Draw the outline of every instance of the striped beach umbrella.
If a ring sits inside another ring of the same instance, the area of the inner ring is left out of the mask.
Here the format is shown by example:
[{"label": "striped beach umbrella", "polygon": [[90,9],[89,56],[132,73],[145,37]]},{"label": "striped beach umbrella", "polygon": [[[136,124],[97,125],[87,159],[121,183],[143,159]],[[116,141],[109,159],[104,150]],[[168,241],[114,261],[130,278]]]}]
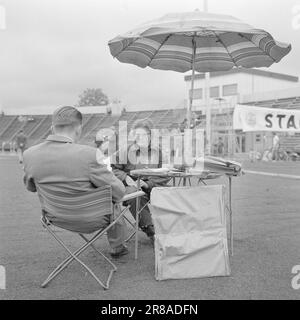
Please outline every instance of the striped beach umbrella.
[{"label": "striped beach umbrella", "polygon": [[196,11],[183,13],[172,13],[144,24],[137,28],[123,35],[118,36],[108,42],[112,56],[121,62],[133,64],[143,68],[150,67],[156,69],[177,71],[182,73],[192,70],[192,85],[190,105],[191,110],[192,104],[195,71],[203,73],[207,72],[226,71],[236,67],[252,68],[267,67],[280,60],[291,51],[291,45],[278,42],[266,31],[255,28],[231,16]]}]

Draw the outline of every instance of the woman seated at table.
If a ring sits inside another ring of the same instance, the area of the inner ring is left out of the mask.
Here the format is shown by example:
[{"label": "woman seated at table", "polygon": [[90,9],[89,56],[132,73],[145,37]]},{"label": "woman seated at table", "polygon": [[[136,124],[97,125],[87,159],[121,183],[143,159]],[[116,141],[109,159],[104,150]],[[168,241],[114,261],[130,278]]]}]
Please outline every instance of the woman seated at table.
[{"label": "woman seated at table", "polygon": [[[162,165],[162,154],[159,146],[155,147],[151,146],[151,131],[152,125],[149,120],[143,120],[136,123],[133,128],[134,136],[133,143],[130,144],[126,151],[120,148],[115,164],[112,165],[113,172],[124,184],[126,188],[126,192],[129,193],[135,192],[138,188],[136,178],[130,175],[130,171],[145,168],[160,168]],[[146,235],[153,241],[155,232],[150,212],[147,204],[149,201],[152,188],[160,186],[165,186],[170,180],[170,178],[150,177],[139,182],[142,189],[146,194],[145,196],[140,199],[140,208],[143,208],[139,216],[139,226]],[[129,201],[131,213],[135,218],[136,210],[136,200],[134,199]],[[127,158],[127,164],[120,164],[121,155],[122,155],[122,159]],[[127,155],[121,154],[127,151]]]}]

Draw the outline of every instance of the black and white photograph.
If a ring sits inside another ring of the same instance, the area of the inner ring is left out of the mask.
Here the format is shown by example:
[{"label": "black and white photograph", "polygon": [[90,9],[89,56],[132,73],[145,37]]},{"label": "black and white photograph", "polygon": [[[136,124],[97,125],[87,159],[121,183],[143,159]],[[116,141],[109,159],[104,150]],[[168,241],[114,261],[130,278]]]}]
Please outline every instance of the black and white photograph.
[{"label": "black and white photograph", "polygon": [[0,300],[8,302],[20,300],[94,300],[98,317],[122,317],[175,316],[200,317],[202,300],[300,300],[300,0],[0,0]]}]

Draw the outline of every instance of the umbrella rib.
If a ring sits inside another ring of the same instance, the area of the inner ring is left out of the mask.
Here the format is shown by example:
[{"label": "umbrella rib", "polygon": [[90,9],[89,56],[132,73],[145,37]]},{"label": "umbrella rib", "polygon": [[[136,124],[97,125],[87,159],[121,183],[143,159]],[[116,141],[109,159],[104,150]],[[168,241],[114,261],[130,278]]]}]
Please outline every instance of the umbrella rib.
[{"label": "umbrella rib", "polygon": [[168,34],[164,40],[160,45],[151,59],[147,65],[148,68],[149,66],[155,57],[158,53],[161,48],[165,43],[173,34]]},{"label": "umbrella rib", "polygon": [[220,37],[216,32],[212,30],[212,31],[223,46],[227,52],[228,54],[231,58],[235,66],[238,68],[238,66],[235,61],[234,57],[232,55],[228,50],[226,46],[223,41],[222,41]]}]

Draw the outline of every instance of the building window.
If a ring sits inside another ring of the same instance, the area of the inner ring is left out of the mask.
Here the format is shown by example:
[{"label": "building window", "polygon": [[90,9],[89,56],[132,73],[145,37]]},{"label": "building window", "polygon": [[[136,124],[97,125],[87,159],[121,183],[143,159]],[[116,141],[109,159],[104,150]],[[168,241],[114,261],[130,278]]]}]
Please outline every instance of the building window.
[{"label": "building window", "polygon": [[[199,89],[194,89],[193,94],[193,99],[195,100],[199,100],[203,99],[203,89],[201,88],[197,88]],[[191,97],[192,93],[191,94],[191,89],[189,92],[189,96]]]},{"label": "building window", "polygon": [[228,85],[224,85],[223,88],[223,96],[234,96],[238,94],[238,85],[236,84],[232,84]]},{"label": "building window", "polygon": [[210,98],[219,98],[220,94],[219,86],[215,86],[217,87],[210,87]]}]

